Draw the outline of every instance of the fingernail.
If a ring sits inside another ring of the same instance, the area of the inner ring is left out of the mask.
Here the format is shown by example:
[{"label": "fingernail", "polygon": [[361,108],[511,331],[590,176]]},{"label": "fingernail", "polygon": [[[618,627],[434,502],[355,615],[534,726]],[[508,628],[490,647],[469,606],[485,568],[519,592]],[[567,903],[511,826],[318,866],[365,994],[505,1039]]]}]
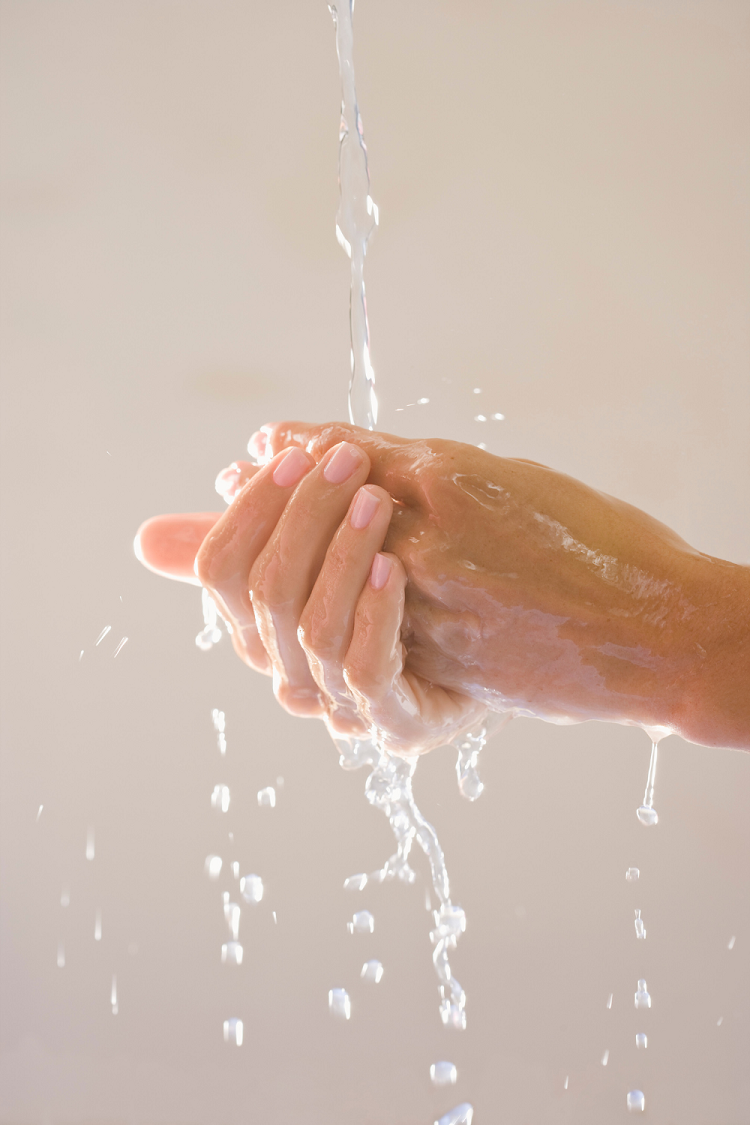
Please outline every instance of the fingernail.
[{"label": "fingernail", "polygon": [[249,439],[247,447],[249,453],[259,461],[263,460],[265,455],[268,439],[267,433],[260,431],[256,431]]},{"label": "fingernail", "polygon": [[285,488],[296,485],[311,466],[310,461],[303,451],[298,447],[291,447],[273,472],[273,480],[278,486]]},{"label": "fingernail", "polygon": [[352,508],[350,520],[351,526],[356,529],[362,529],[368,526],[371,522],[380,505],[380,498],[364,487],[359,489]]},{"label": "fingernail", "polygon": [[370,576],[370,580],[372,587],[376,590],[380,590],[386,585],[392,566],[392,562],[385,554],[377,553],[373,561]]},{"label": "fingernail", "polygon": [[222,470],[217,476],[215,482],[215,489],[225,500],[229,501],[234,498],[238,489],[238,483],[242,472],[236,462],[232,465]]},{"label": "fingernail", "polygon": [[323,475],[328,482],[336,484],[345,482],[362,463],[362,456],[357,447],[343,442],[337,449],[325,467]]}]

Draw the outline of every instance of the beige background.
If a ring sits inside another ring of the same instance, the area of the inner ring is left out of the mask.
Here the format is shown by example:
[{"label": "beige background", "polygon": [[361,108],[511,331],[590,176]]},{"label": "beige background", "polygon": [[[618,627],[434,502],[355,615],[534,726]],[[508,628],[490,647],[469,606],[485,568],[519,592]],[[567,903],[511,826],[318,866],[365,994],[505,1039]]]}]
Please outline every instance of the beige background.
[{"label": "beige background", "polygon": [[[375,868],[390,851],[388,825],[362,799],[363,776],[342,773],[323,730],[277,710],[267,681],[247,675],[224,643],[208,656],[197,652],[198,593],[161,582],[136,564],[130,546],[138,522],[156,511],[218,507],[211,481],[265,419],[343,417],[348,363],[346,262],[334,239],[338,89],[333,33],[325,3],[7,0],[2,4],[3,628],[3,750],[0,795],[0,1123],[419,1125],[466,1098],[476,1105],[475,1125],[620,1122],[629,1087],[646,1091],[648,1120],[666,1125],[739,1125],[750,1120],[750,817],[750,757],[669,740],[662,745],[653,832],[637,824],[650,747],[639,731],[593,724],[563,730],[520,719],[499,736],[482,763],[487,792],[475,807],[457,796],[451,753],[435,752],[420,768],[415,790],[445,845],[454,892],[470,918],[454,966],[469,995],[466,1035],[440,1027],[424,905],[424,865],[417,888],[378,887],[353,900],[340,889],[345,875]],[[750,564],[749,95],[750,5],[719,0],[515,0],[468,4],[359,0],[355,23],[358,84],[381,223],[368,260],[368,292],[384,429],[486,442],[494,452],[537,458],[647,509],[704,551]],[[268,897],[241,922],[247,962],[237,972],[220,964],[222,889],[202,874],[210,850],[264,876]],[[349,986],[355,1013],[346,1027],[328,1018],[327,989]],[[433,1091],[427,1067],[442,1056],[460,1067],[456,1091]],[[357,904],[374,910],[376,934],[353,940],[344,925]],[[227,710],[229,754],[220,761],[211,728],[211,707]],[[368,990],[357,974],[366,956],[385,962],[383,984]],[[223,822],[208,801],[216,781],[232,786],[232,808]],[[222,1044],[222,1019],[245,1019],[243,1049]],[[276,810],[257,809],[254,792],[284,776]],[[654,1009],[637,1018],[632,996],[639,976],[647,977]],[[633,907],[642,907],[648,941],[635,941]],[[96,859],[84,860],[87,824],[96,825]],[[119,979],[119,1015],[108,1010],[111,973]],[[477,411],[506,413],[505,423],[473,423]],[[103,909],[103,941],[93,942],[95,908]],[[631,863],[643,870],[635,889],[622,876]],[[640,1027],[650,1035],[647,1053],[633,1046]],[[56,968],[58,940],[65,940],[67,966]]]}]

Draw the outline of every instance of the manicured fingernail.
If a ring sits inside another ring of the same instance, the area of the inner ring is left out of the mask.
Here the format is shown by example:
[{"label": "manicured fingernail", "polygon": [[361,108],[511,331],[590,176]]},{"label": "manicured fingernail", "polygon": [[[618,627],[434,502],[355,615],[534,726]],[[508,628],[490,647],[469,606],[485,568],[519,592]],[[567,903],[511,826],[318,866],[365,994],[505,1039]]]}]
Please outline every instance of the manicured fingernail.
[{"label": "manicured fingernail", "polygon": [[290,487],[298,483],[311,466],[310,460],[299,447],[291,447],[273,472],[274,483],[283,488]]},{"label": "manicured fingernail", "polygon": [[370,582],[374,589],[379,590],[383,588],[386,584],[392,567],[392,561],[385,555],[377,553],[373,561],[370,576]]},{"label": "manicured fingernail", "polygon": [[217,476],[215,482],[215,489],[222,497],[228,501],[234,498],[238,489],[238,485],[241,474],[241,470],[237,463],[233,463],[232,465],[222,470]]},{"label": "manicured fingernail", "polygon": [[362,456],[357,447],[343,442],[336,450],[331,458],[326,464],[323,475],[328,482],[336,484],[345,482],[362,463]]},{"label": "manicured fingernail", "polygon": [[268,439],[267,433],[260,431],[256,431],[251,437],[248,442],[247,448],[249,453],[259,461],[263,460],[265,455]]},{"label": "manicured fingernail", "polygon": [[372,520],[380,505],[380,498],[364,487],[359,489],[352,507],[350,522],[352,527],[356,529],[362,529],[368,526]]}]

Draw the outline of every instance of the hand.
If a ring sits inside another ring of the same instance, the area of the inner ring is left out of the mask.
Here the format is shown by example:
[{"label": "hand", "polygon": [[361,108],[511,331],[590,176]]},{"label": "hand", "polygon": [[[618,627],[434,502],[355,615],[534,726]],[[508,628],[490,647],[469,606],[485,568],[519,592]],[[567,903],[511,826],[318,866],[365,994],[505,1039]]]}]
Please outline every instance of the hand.
[{"label": "hand", "polygon": [[[323,717],[333,737],[366,737],[374,726],[386,748],[404,753],[420,752],[442,744],[483,717],[487,708],[473,699],[431,683],[405,667],[400,633],[404,609],[405,570],[395,555],[380,553],[392,515],[393,503],[384,488],[365,484],[371,467],[368,456],[355,445],[344,442],[327,451],[318,464],[299,448],[284,450],[260,470],[243,463],[221,476],[223,489],[234,497],[228,511],[218,519],[205,512],[180,523],[178,517],[158,517],[141,527],[138,539],[139,557],[153,568],[183,578],[188,577],[186,563],[199,531],[206,533],[195,560],[195,572],[230,623],[236,652],[254,669],[273,674],[275,695],[292,714]],[[175,554],[175,531],[182,535]]]},{"label": "hand", "polygon": [[[397,559],[407,579],[400,634],[404,675],[447,692],[454,703],[467,697],[492,710],[537,716],[555,722],[575,722],[593,718],[677,730],[693,740],[716,745],[750,745],[745,683],[750,595],[748,569],[700,554],[647,514],[541,465],[523,460],[498,458],[476,448],[449,441],[413,441],[336,424],[284,423],[266,427],[252,439],[252,451],[265,462],[296,446],[318,465],[341,440],[356,444],[369,459],[369,484],[393,499],[384,553]],[[273,647],[267,625],[255,642],[249,632],[243,639],[245,657],[258,668]],[[239,568],[233,580],[237,600],[251,568]],[[242,464],[235,472],[235,488],[257,471]],[[202,515],[192,523],[195,536],[207,529]],[[257,536],[269,543],[271,530],[263,525]]]}]

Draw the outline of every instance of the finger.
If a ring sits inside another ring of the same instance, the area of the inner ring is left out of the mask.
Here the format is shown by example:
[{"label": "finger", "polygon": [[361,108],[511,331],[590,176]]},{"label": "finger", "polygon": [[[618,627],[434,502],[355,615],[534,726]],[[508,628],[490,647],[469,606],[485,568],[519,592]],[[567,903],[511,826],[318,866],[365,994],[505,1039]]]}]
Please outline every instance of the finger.
[{"label": "finger", "polygon": [[372,484],[359,489],[326,554],[325,560],[300,620],[298,636],[316,683],[329,701],[328,726],[334,736],[364,733],[364,724],[352,699],[343,676],[343,661],[351,643],[357,604],[370,572],[375,554],[383,546],[394,506],[388,493]]},{"label": "finger", "polygon": [[367,478],[370,464],[365,454],[354,445],[342,443],[329,452],[301,483],[285,509],[265,547],[259,554],[250,576],[251,597],[260,636],[273,664],[274,688],[278,700],[288,710],[297,715],[322,715],[325,709],[298,637],[300,618],[318,577],[332,539],[345,516],[354,495]]},{"label": "finger", "polygon": [[215,486],[216,490],[228,504],[232,502],[244,485],[258,472],[258,466],[246,461],[236,461],[216,475]]},{"label": "finger", "polygon": [[485,706],[453,691],[444,689],[405,669],[405,653],[401,638],[405,598],[406,572],[395,554],[377,553],[369,576],[358,602],[351,644],[345,658],[343,674],[348,687],[369,724],[377,729],[387,748],[405,754],[420,753],[445,743],[485,713]]},{"label": "finger", "polygon": [[[318,462],[334,446],[343,441],[354,443],[367,454],[371,462],[370,481],[385,489],[398,502],[411,502],[419,495],[414,471],[418,466],[418,452],[414,443],[394,435],[374,432],[343,423],[310,424],[301,422],[278,422],[265,425],[251,437],[248,447],[256,456],[269,457],[290,446],[298,446],[305,449]],[[429,454],[432,443],[423,442],[425,453]]]},{"label": "finger", "polygon": [[138,559],[149,569],[160,575],[196,585],[200,584],[194,569],[196,556],[205,537],[222,517],[221,513],[202,512],[200,513],[174,514],[156,516],[144,522],[139,528],[134,541],[134,551]]},{"label": "finger", "polygon": [[196,559],[196,572],[200,581],[213,595],[222,612],[231,622],[245,660],[255,669],[267,671],[269,666],[265,650],[258,634],[249,591],[249,575],[256,558],[268,541],[283,511],[299,482],[313,466],[312,458],[301,450],[287,450],[261,468],[249,479],[228,509],[211,530],[201,546]]}]

